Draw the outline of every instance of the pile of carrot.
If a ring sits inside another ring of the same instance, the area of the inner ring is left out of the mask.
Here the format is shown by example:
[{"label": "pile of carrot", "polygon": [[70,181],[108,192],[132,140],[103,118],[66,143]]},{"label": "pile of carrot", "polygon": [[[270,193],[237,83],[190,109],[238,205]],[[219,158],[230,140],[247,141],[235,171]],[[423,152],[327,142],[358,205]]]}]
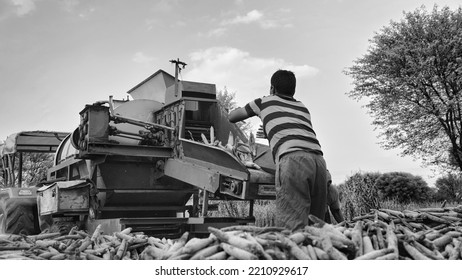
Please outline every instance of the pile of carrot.
[{"label": "pile of carrot", "polygon": [[62,260],[66,259],[107,260],[224,260],[228,259],[257,260],[397,260],[405,259],[452,260],[462,259],[462,205],[456,207],[432,208],[400,211],[385,209],[374,209],[369,213],[335,225],[326,223],[310,215],[310,224],[303,229],[294,232],[278,227],[261,227],[240,225],[217,229],[209,226],[209,236],[202,238],[195,237],[186,232],[179,238],[174,240],[149,236],[141,232],[135,232],[130,228],[111,234],[104,234],[99,225],[92,234],[73,228],[66,236],[59,233],[45,233],[33,236],[13,235],[0,234],[0,259]]},{"label": "pile of carrot", "polygon": [[[462,259],[462,204],[456,207],[434,208],[423,208],[416,210],[410,210],[398,211],[386,209],[381,209],[373,210],[368,214],[358,217],[353,218],[351,222],[344,223],[337,227],[347,237],[355,241],[357,249],[355,256],[356,260],[372,255],[375,257],[371,259],[400,259],[423,260],[458,260]],[[379,255],[386,249],[393,249],[393,253],[388,253],[376,258],[375,255]],[[360,238],[359,234],[360,230],[362,233]]]}]

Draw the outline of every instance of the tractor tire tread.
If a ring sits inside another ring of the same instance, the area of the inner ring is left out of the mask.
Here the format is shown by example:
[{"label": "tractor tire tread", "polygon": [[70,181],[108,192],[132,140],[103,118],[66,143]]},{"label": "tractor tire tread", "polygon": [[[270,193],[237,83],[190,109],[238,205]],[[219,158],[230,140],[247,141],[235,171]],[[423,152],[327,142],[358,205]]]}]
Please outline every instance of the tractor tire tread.
[{"label": "tractor tire tread", "polygon": [[34,207],[27,205],[21,205],[19,201],[12,199],[11,200],[7,200],[2,203],[3,213],[3,225],[0,226],[4,227],[2,230],[7,233],[14,234],[20,234],[29,235],[36,234],[37,232],[34,219]]}]

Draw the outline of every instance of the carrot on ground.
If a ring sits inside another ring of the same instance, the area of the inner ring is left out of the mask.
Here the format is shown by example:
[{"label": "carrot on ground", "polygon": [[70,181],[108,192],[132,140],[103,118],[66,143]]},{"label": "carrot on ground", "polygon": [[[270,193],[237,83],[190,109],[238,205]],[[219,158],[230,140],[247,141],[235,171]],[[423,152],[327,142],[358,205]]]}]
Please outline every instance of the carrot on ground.
[{"label": "carrot on ground", "polygon": [[387,247],[388,248],[390,248],[394,250],[394,255],[395,253],[397,257],[399,256],[398,243],[398,239],[394,231],[395,229],[394,222],[391,222],[387,227],[386,233]]},{"label": "carrot on ground", "polygon": [[224,232],[219,229],[214,228],[209,226],[208,230],[222,242],[227,243],[231,245],[250,252],[253,254],[262,254],[262,246],[256,241],[251,241],[247,239],[239,237],[240,236],[231,235],[227,232]]},{"label": "carrot on ground", "polygon": [[227,254],[236,258],[240,260],[257,260],[258,258],[257,256],[248,251],[234,246],[227,243],[221,243],[220,245]]},{"label": "carrot on ground", "polygon": [[363,223],[362,221],[358,221],[356,222],[351,235],[351,239],[353,242],[355,246],[356,250],[355,256],[358,256],[363,255],[363,242],[362,237],[363,227]]},{"label": "carrot on ground", "polygon": [[208,257],[212,256],[212,255],[217,253],[222,249],[219,244],[217,244],[207,247],[204,248],[196,252],[190,259],[193,260],[198,260],[205,259]]},{"label": "carrot on ground", "polygon": [[329,236],[324,236],[323,238],[322,236],[321,243],[322,249],[326,252],[330,259],[337,260],[347,260],[347,257],[333,246],[331,240]]},{"label": "carrot on ground", "polygon": [[307,247],[308,255],[312,258],[310,259],[316,260],[318,259],[317,255],[313,246],[311,245],[307,245]]},{"label": "carrot on ground", "polygon": [[209,256],[210,257],[205,258],[205,260],[223,260],[227,259],[227,255],[228,255],[225,251],[222,251],[218,252],[214,254]]},{"label": "carrot on ground", "polygon": [[419,242],[417,241],[411,241],[410,243],[418,250],[423,254],[429,258],[436,260],[442,260],[444,259],[441,254],[439,254],[436,250],[432,250],[428,248]]},{"label": "carrot on ground", "polygon": [[403,245],[408,254],[415,260],[431,260],[431,258],[427,257],[413,246],[408,243],[409,242],[403,241]]},{"label": "carrot on ground", "polygon": [[386,249],[381,249],[372,251],[365,254],[361,256],[355,258],[355,260],[371,260],[376,259],[379,257],[381,257],[394,252],[395,251],[391,248],[384,248]]},{"label": "carrot on ground", "polygon": [[371,238],[369,236],[365,234],[362,238],[363,242],[363,255],[368,253],[374,251],[374,248],[372,244]]},{"label": "carrot on ground", "polygon": [[292,256],[296,259],[301,260],[311,260],[311,257],[300,248],[295,242],[288,238],[283,236],[281,236],[281,242],[288,250],[291,256]]},{"label": "carrot on ground", "polygon": [[453,237],[450,235],[444,234],[446,235],[444,235],[433,240],[433,244],[434,244],[436,248],[441,249],[445,247],[448,244],[452,242]]}]

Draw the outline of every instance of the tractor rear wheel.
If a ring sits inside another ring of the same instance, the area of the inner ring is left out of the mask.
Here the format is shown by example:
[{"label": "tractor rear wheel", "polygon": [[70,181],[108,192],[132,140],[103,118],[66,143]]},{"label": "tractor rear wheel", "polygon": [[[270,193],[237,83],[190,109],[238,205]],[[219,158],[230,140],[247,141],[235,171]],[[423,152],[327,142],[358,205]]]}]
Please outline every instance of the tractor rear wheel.
[{"label": "tractor rear wheel", "polygon": [[2,216],[0,219],[0,233],[16,234],[33,235],[39,233],[37,219],[37,211],[35,205],[31,205],[30,203],[26,203],[20,199],[2,199],[0,202],[0,212]]}]

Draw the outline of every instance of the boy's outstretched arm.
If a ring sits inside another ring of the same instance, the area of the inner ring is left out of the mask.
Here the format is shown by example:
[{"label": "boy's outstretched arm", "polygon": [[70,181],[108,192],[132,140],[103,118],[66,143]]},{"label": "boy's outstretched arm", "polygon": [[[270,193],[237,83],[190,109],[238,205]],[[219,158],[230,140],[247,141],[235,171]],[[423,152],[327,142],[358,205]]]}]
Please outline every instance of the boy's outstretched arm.
[{"label": "boy's outstretched arm", "polygon": [[243,107],[240,107],[230,112],[228,116],[229,121],[233,123],[244,120],[250,117],[247,112]]}]

